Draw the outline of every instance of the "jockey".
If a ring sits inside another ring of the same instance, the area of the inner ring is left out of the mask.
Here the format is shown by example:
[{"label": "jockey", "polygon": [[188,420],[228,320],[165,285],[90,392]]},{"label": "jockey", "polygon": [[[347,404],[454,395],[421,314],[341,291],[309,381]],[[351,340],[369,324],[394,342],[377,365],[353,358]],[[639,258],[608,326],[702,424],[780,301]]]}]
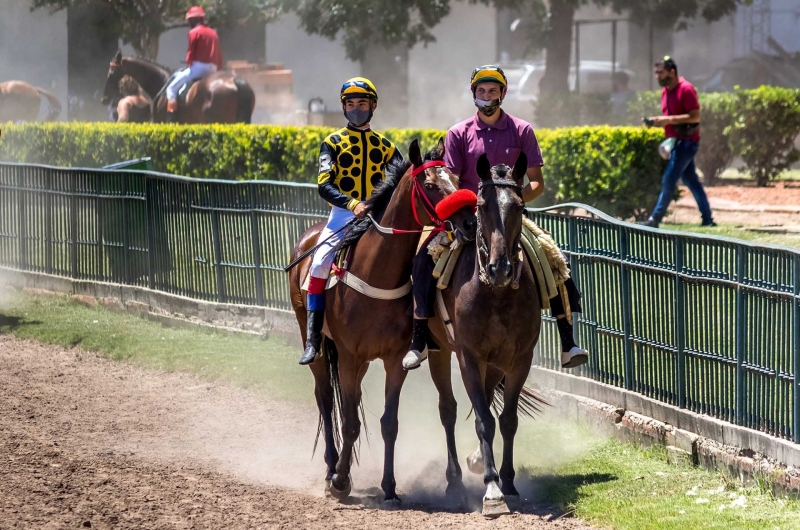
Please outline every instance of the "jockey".
[{"label": "jockey", "polygon": [[370,122],[378,103],[378,94],[372,82],[362,77],[355,77],[345,82],[340,91],[342,109],[348,122],[347,126],[329,135],[323,142],[320,149],[318,183],[320,196],[332,205],[330,216],[318,239],[322,244],[315,252],[311,266],[307,300],[308,317],[306,346],[299,363],[305,365],[312,363],[320,354],[325,304],[324,294],[334,257],[334,249],[341,236],[334,233],[355,217],[364,218],[368,212],[364,202],[372,193],[375,186],[385,178],[384,169],[389,162],[402,162],[402,156],[392,142],[370,129]]},{"label": "jockey", "polygon": [[[520,153],[524,152],[527,156],[529,166],[527,172],[529,184],[522,189],[525,202],[532,201],[544,192],[544,184],[541,167],[544,162],[531,124],[505,113],[500,107],[507,91],[507,80],[501,68],[493,65],[477,67],[472,73],[470,85],[475,105],[478,109],[476,115],[454,126],[448,131],[445,141],[445,162],[448,168],[459,177],[461,188],[477,193],[480,179],[477,173],[477,160],[484,152],[493,166],[501,163],[513,167]],[[432,275],[434,264],[424,245],[415,258],[412,271],[414,307],[413,336],[410,350],[403,360],[403,368],[415,369],[427,358],[430,344],[428,319],[434,316],[435,294],[435,281]],[[555,296],[550,302],[552,313],[556,318],[562,345],[561,364],[563,368],[574,368],[588,361],[588,351],[580,347],[574,342],[571,325],[566,317],[566,312],[560,296]],[[571,277],[565,283],[572,312],[580,312],[580,294]]]},{"label": "jockey", "polygon": [[180,89],[186,84],[222,69],[222,59],[220,43],[216,31],[205,25],[205,13],[201,6],[193,6],[188,11],[185,17],[190,26],[188,51],[186,57],[187,68],[178,72],[166,89],[167,101],[167,122],[175,122],[177,110],[177,95]]}]

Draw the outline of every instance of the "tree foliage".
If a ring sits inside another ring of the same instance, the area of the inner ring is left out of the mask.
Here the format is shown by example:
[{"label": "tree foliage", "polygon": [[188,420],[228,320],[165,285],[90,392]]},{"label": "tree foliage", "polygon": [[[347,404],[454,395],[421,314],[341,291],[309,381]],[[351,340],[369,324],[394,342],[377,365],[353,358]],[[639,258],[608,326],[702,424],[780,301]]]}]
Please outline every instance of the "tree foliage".
[{"label": "tree foliage", "polygon": [[270,0],[32,0],[32,10],[45,9],[54,12],[76,6],[106,6],[111,14],[107,23],[115,28],[123,42],[132,46],[138,56],[153,60],[157,60],[159,45],[159,38],[167,30],[185,25],[184,15],[191,5],[202,5],[206,11],[211,25],[225,25],[259,21],[266,22],[274,17],[278,12]]}]

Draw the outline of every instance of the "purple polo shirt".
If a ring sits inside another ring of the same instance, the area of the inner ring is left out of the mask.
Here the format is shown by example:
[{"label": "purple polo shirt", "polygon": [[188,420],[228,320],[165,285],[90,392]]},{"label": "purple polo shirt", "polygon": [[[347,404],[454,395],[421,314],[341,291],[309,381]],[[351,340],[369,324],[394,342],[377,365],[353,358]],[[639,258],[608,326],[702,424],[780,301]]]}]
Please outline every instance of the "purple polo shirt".
[{"label": "purple polo shirt", "polygon": [[486,154],[492,166],[502,163],[513,167],[520,153],[525,152],[528,159],[528,167],[544,166],[540,149],[532,127],[529,123],[503,112],[502,116],[494,125],[490,126],[481,121],[477,115],[453,126],[447,133],[445,143],[445,163],[452,172],[460,176],[460,188],[472,190],[477,193],[480,179],[477,173],[477,161],[482,154]]}]

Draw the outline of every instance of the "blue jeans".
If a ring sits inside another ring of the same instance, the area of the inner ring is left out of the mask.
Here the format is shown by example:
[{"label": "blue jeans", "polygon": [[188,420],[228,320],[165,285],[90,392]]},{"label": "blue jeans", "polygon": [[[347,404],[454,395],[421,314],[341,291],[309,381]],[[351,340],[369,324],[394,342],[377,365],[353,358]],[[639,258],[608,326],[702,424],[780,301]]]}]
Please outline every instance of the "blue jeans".
[{"label": "blue jeans", "polygon": [[673,198],[679,179],[682,179],[693,195],[701,214],[703,223],[707,224],[713,221],[711,209],[706,194],[697,174],[694,158],[698,151],[699,143],[685,139],[678,139],[671,153],[668,165],[662,178],[662,186],[659,198],[651,217],[660,222],[666,214],[669,205]]}]

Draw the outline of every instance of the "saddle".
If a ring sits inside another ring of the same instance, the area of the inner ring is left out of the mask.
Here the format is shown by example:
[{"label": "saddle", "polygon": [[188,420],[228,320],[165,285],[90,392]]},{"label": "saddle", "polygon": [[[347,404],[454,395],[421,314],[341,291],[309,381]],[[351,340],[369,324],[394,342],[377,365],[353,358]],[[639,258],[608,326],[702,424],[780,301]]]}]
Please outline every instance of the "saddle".
[{"label": "saddle", "polygon": [[[185,105],[186,101],[186,96],[192,86],[206,77],[205,75],[203,78],[192,80],[179,89],[177,101],[179,109]],[[179,71],[177,71],[172,73],[165,83],[153,99],[154,104],[160,98],[165,96],[167,88],[175,78]]]}]

